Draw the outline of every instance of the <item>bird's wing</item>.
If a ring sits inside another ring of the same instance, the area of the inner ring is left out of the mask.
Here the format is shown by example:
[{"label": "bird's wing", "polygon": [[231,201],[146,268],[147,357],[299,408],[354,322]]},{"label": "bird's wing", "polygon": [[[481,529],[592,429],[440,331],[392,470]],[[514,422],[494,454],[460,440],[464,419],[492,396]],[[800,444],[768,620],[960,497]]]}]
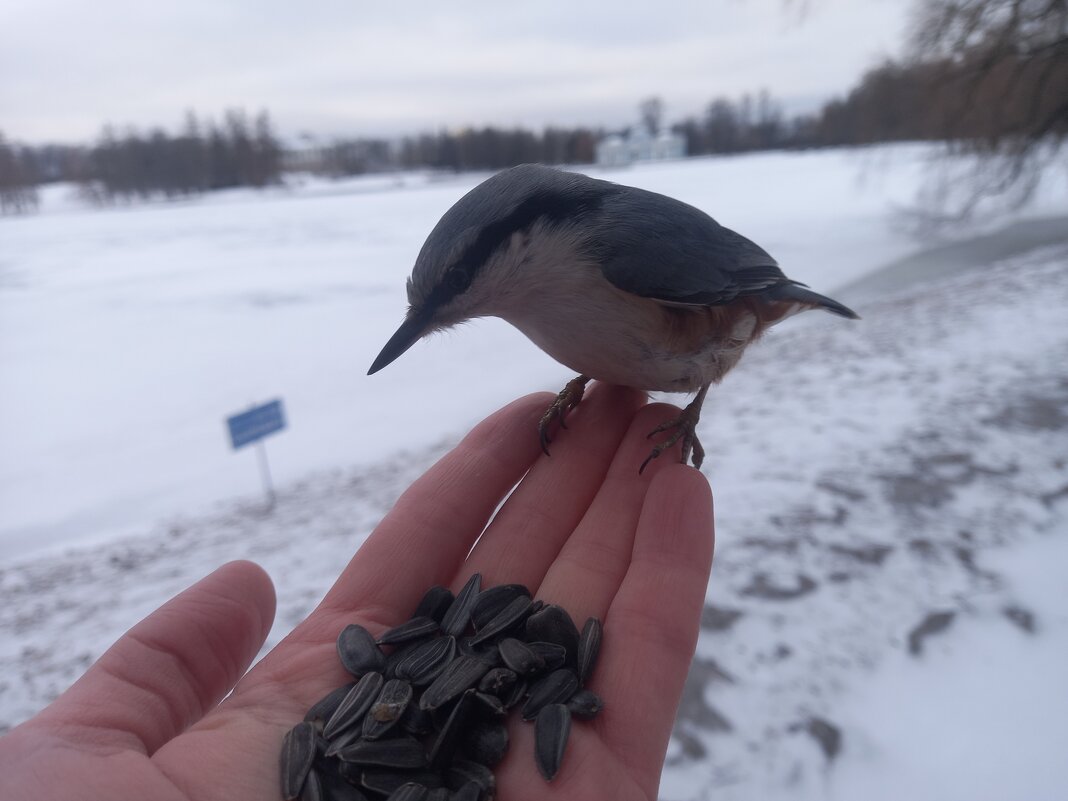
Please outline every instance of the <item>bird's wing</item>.
[{"label": "bird's wing", "polygon": [[729,303],[739,296],[759,293],[770,287],[788,281],[775,260],[755,243],[716,222],[703,212],[685,203],[636,189],[627,188],[606,198],[599,209],[591,243],[606,278],[622,290],[670,304],[695,305],[719,305]]}]

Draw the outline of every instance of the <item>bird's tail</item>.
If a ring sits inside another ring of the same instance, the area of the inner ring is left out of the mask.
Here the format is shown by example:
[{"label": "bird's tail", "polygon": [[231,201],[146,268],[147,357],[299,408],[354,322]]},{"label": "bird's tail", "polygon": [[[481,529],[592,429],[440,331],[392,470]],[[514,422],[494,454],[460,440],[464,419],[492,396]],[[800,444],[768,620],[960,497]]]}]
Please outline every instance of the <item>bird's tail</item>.
[{"label": "bird's tail", "polygon": [[793,282],[779,284],[766,291],[765,297],[772,300],[800,303],[821,309],[849,319],[860,319],[859,315],[841,303],[808,289],[805,285]]}]

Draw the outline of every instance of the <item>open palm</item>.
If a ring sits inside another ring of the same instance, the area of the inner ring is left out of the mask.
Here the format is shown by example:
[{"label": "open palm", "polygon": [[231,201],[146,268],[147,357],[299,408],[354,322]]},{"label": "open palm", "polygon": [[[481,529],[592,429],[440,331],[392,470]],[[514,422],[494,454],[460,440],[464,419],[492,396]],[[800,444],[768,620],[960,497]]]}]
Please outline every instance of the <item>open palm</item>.
[{"label": "open palm", "polygon": [[264,572],[247,561],[226,565],[165,605],[128,632],[72,688],[47,709],[0,740],[0,771],[11,798],[58,799],[262,801],[280,798],[278,760],[282,737],[323,694],[351,679],[336,660],[335,639],[345,624],[360,623],[376,634],[407,619],[426,588],[439,583],[457,590],[474,571],[482,572],[485,586],[516,582],[530,586],[536,597],[564,606],[579,623],[593,615],[605,621],[601,658],[590,683],[607,707],[593,722],[575,724],[560,774],[547,785],[533,766],[533,726],[509,719],[511,748],[496,770],[499,798],[515,801],[530,799],[655,799],[671,726],[695,644],[713,548],[710,493],[702,475],[664,455],[639,476],[637,468],[648,452],[647,432],[678,411],[665,405],[644,405],[638,392],[598,385],[572,416],[570,429],[558,437],[550,459],[540,454],[535,423],[551,397],[539,395],[521,399],[485,420],[406,492],[357,553],[317,609],[248,673],[242,676],[269,631],[274,609],[274,592]]}]

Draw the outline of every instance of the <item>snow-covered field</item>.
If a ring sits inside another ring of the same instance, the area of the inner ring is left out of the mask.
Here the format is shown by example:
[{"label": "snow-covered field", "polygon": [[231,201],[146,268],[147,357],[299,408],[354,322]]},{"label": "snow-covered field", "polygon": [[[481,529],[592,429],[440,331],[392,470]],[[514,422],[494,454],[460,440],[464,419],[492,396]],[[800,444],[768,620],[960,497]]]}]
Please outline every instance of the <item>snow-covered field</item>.
[{"label": "snow-covered field", "polygon": [[[895,226],[897,208],[911,201],[925,165],[920,147],[778,155],[658,164],[606,175],[691,201],[766,246],[792,276],[828,293],[840,288],[865,319],[856,325],[815,313],[786,323],[752,350],[707,403],[701,431],[717,501],[718,548],[702,639],[663,778],[664,799],[1055,799],[1068,787],[1068,699],[1061,676],[1068,652],[1068,350],[1068,244],[982,259],[926,281],[915,274],[921,248]],[[24,719],[68,685],[121,631],[179,589],[229,558],[253,558],[271,573],[280,597],[272,645],[311,608],[391,500],[477,418],[527,390],[557,388],[570,376],[504,324],[487,320],[419,345],[379,375],[365,377],[367,366],[402,317],[404,279],[427,231],[451,202],[483,176],[466,175],[444,181],[414,176],[305,187],[262,195],[239,192],[186,204],[92,212],[61,196],[49,196],[41,216],[0,221],[0,728]],[[228,413],[278,395],[285,399],[292,428],[267,442],[281,497],[272,515],[263,511],[253,453],[229,452],[222,420]],[[1019,216],[1033,218],[1068,214],[1068,191],[1054,186]],[[892,288],[875,270],[900,259],[910,280]]]}]

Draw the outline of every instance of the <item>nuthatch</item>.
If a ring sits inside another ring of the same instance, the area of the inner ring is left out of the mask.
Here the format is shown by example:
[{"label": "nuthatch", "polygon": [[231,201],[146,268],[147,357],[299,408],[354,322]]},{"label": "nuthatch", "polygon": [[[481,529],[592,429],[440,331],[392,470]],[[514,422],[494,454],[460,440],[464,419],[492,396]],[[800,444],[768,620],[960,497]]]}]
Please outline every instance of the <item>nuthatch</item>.
[{"label": "nuthatch", "polygon": [[369,369],[371,375],[395,360],[423,336],[472,318],[494,315],[512,324],[553,358],[579,373],[558,395],[541,420],[539,430],[545,453],[553,420],[565,427],[566,414],[579,403],[590,378],[646,390],[698,393],[680,415],[649,433],[674,432],[655,447],[640,468],[682,439],[682,459],[700,467],[704,454],[695,432],[705,394],[738,362],[745,348],[772,325],[797,312],[817,308],[856,320],[855,312],[785,276],[774,259],[760,247],[689,204],[655,193],[542,166],[522,165],[496,174],[467,193],[443,216],[424,243],[407,284],[409,312]]}]

